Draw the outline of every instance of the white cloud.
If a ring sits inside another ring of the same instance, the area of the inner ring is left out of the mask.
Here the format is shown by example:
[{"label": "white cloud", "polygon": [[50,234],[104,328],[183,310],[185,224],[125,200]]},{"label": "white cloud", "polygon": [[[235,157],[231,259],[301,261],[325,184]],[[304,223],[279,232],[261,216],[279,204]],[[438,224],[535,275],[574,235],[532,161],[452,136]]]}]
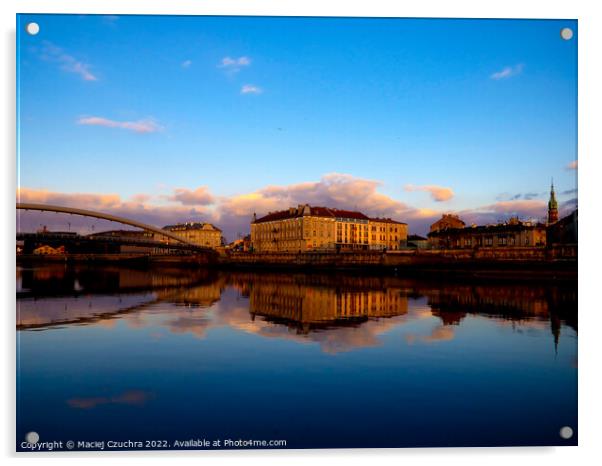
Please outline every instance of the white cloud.
[{"label": "white cloud", "polygon": [[160,131],[162,128],[157,122],[152,119],[148,119],[133,121],[118,121],[100,117],[92,116],[90,117],[82,117],[77,120],[77,124],[93,126],[101,126],[111,128],[117,128],[129,130],[138,133],[151,133]]},{"label": "white cloud", "polygon": [[218,66],[220,68],[225,68],[228,72],[235,73],[241,70],[243,67],[250,66],[251,62],[250,58],[246,56],[242,56],[237,58],[233,58],[228,56],[223,58]]},{"label": "white cloud", "polygon": [[523,70],[524,66],[523,64],[518,64],[513,66],[508,66],[499,71],[496,72],[490,75],[490,78],[494,80],[500,80],[505,79],[521,74]]},{"label": "white cloud", "polygon": [[192,64],[192,60],[188,60],[190,59],[183,61],[181,64],[182,68],[189,68]]},{"label": "white cloud", "polygon": [[241,90],[241,94],[260,94],[264,91],[263,90],[257,86],[249,84],[247,84],[242,86]]}]

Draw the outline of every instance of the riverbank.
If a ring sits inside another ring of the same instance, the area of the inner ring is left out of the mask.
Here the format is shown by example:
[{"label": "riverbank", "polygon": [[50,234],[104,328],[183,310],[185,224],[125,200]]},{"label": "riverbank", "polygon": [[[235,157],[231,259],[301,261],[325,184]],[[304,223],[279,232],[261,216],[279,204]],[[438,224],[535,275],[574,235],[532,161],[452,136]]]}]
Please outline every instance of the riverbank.
[{"label": "riverbank", "polygon": [[191,255],[159,255],[143,253],[117,253],[113,254],[50,254],[46,255],[30,254],[21,254],[16,256],[16,264],[21,265],[56,264],[60,263],[69,264],[106,264],[125,265],[135,267],[161,266],[172,267],[206,267],[217,264],[217,254],[209,256],[205,254]]},{"label": "riverbank", "polygon": [[491,277],[529,278],[534,275],[541,277],[569,279],[577,279],[577,248],[534,248],[503,248],[440,250],[417,250],[382,252],[367,251],[330,253],[326,252],[284,253],[235,253],[220,257],[219,265],[226,268],[245,269],[308,270],[348,270],[379,271],[387,273],[422,275],[449,275]]},{"label": "riverbank", "polygon": [[210,255],[89,254],[41,255],[17,255],[17,263],[24,265],[49,263],[120,264],[136,267],[164,267],[217,268],[227,270],[262,270],[319,272],[359,271],[375,274],[418,276],[465,277],[488,279],[544,279],[577,280],[577,248],[564,246],[560,248],[498,248],[439,250],[414,250],[383,252],[374,251],[278,253],[232,252]]}]

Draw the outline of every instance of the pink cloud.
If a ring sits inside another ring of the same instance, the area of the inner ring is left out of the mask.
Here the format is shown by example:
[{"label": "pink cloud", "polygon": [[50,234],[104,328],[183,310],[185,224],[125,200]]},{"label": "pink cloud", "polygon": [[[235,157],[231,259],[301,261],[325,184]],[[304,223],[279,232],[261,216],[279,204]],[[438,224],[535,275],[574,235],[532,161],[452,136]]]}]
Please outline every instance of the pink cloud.
[{"label": "pink cloud", "polygon": [[436,327],[432,330],[430,335],[424,336],[420,336],[413,334],[409,334],[405,337],[408,344],[413,344],[417,340],[421,341],[425,343],[431,343],[445,341],[450,341],[454,339],[455,335],[454,328],[451,326],[441,325]]},{"label": "pink cloud", "polygon": [[530,219],[543,221],[546,215],[547,203],[542,200],[522,200],[514,200],[502,201],[472,209],[463,210],[459,212],[460,217],[468,224],[473,223],[479,225],[496,223],[507,220],[509,217],[517,216],[521,219]]},{"label": "pink cloud", "polygon": [[[19,188],[17,192],[17,202],[50,204],[88,209],[136,220],[159,227],[169,224],[186,221],[214,221],[213,212],[201,206],[158,205],[151,202],[152,197],[146,194],[139,194],[134,196],[129,200],[123,200],[118,194],[64,193],[24,188]],[[32,211],[18,211],[18,231],[34,231],[42,225],[46,225],[49,229],[64,230],[68,227],[73,231],[90,232],[93,225],[95,231],[129,228],[125,226],[102,220],[92,219],[74,215],[48,213]]]},{"label": "pink cloud", "polygon": [[122,404],[138,406],[142,406],[148,401],[154,398],[154,394],[150,392],[146,392],[141,390],[129,390],[115,396],[109,397],[97,397],[75,398],[67,400],[67,403],[70,407],[80,409],[90,409],[101,405],[112,404]]},{"label": "pink cloud", "polygon": [[[379,192],[380,181],[359,178],[346,174],[332,173],[324,175],[319,181],[311,181],[292,184],[267,186],[256,191],[225,197],[214,197],[205,185],[195,189],[178,188],[168,195],[154,198],[146,194],[138,194],[126,200],[115,194],[64,193],[24,188],[19,189],[17,195],[19,202],[45,203],[84,208],[123,216],[157,226],[186,221],[205,221],[213,223],[222,229],[227,239],[231,240],[241,234],[248,234],[253,213],[261,216],[269,212],[307,203],[316,206],[327,206],[360,211],[370,216],[388,217],[409,223],[411,231],[424,233],[432,222],[440,216],[440,211],[415,208]],[[57,214],[32,213],[21,215],[21,227],[22,231],[39,228],[40,224],[64,230],[66,219]],[[91,221],[73,216],[70,220],[72,228],[89,228]],[[102,226],[96,221],[96,232],[101,228],[122,228],[113,224]]]},{"label": "pink cloud", "polygon": [[41,50],[41,58],[48,61],[54,62],[59,64],[61,69],[64,71],[77,74],[86,81],[96,81],[99,79],[90,70],[90,65],[78,60],[72,56],[66,53],[60,48],[50,42],[45,41]]},{"label": "pink cloud", "polygon": [[101,126],[111,128],[117,128],[129,130],[138,133],[151,133],[159,131],[163,128],[152,119],[147,119],[135,121],[119,121],[107,119],[107,118],[93,116],[91,117],[82,117],[77,120],[77,124],[95,126]]},{"label": "pink cloud", "polygon": [[577,170],[578,168],[578,160],[575,160],[566,165],[566,169],[569,170]]},{"label": "pink cloud", "polygon": [[271,210],[280,209],[307,203],[311,205],[336,207],[345,209],[358,210],[370,215],[379,216],[403,216],[416,210],[403,203],[383,194],[378,192],[378,187],[382,184],[378,181],[359,178],[347,174],[331,173],[323,176],[319,181],[298,183],[290,185],[272,185],[253,192],[231,197],[222,201],[222,212],[238,215],[264,214]]},{"label": "pink cloud", "polygon": [[143,204],[149,202],[152,198],[153,197],[147,194],[137,194],[133,196],[132,195],[131,199],[134,203],[135,202]]},{"label": "pink cloud", "polygon": [[183,188],[177,188],[174,195],[167,197],[171,201],[179,202],[184,205],[207,205],[212,204],[216,201],[209,191],[208,186],[202,186],[194,190]]},{"label": "pink cloud", "polygon": [[521,212],[530,212],[535,214],[539,213],[543,208],[544,210],[547,202],[540,200],[514,200],[510,201],[500,201],[483,208],[491,211],[501,213],[509,213],[511,214]]},{"label": "pink cloud", "polygon": [[248,231],[252,214],[263,215],[270,211],[279,210],[305,203],[317,206],[327,206],[360,211],[370,216],[388,217],[409,223],[411,228],[422,231],[441,214],[437,211],[426,209],[417,209],[379,192],[381,182],[352,176],[347,174],[332,173],[324,175],[319,181],[302,182],[290,185],[270,185],[256,191],[221,199],[217,212],[221,225],[235,225],[234,231]]},{"label": "pink cloud", "polygon": [[451,188],[443,187],[435,185],[423,185],[419,186],[408,184],[403,188],[407,191],[422,191],[430,193],[432,199],[438,202],[442,202],[450,200],[454,196],[454,192]]},{"label": "pink cloud", "polygon": [[117,207],[122,204],[120,196],[116,194],[101,194],[79,193],[63,193],[50,191],[41,189],[39,190],[27,188],[19,188],[17,191],[17,202],[50,204],[75,207],[97,209],[109,209]]}]

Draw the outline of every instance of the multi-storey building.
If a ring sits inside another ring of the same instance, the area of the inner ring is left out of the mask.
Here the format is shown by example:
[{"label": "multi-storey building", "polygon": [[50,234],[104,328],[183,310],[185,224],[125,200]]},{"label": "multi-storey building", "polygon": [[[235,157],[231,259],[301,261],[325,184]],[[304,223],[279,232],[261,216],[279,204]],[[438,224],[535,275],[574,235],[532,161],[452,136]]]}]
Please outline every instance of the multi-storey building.
[{"label": "multi-storey building", "polygon": [[577,244],[578,240],[578,211],[576,209],[570,214],[548,226],[547,233],[547,245],[560,245]]},{"label": "multi-storey building", "polygon": [[[520,221],[517,217],[510,218],[507,222],[494,225],[474,226],[466,227],[464,222],[457,215],[449,214],[443,215],[441,219],[431,225],[428,236],[431,247],[442,249],[471,248],[483,247],[487,248],[506,247],[545,247],[549,238],[554,236],[550,231],[558,232],[562,227],[553,228],[558,221],[558,205],[555,195],[554,186],[552,181],[548,206],[547,225],[539,222]],[[569,220],[564,223],[570,224]]]},{"label": "multi-storey building", "polygon": [[542,247],[546,245],[546,226],[540,223],[524,222],[512,217],[508,222],[495,225],[475,226],[456,228],[448,228],[431,231],[428,235],[431,246],[437,249],[452,249],[509,247]]},{"label": "multi-storey building", "polygon": [[369,222],[370,226],[370,249],[379,250],[398,250],[405,247],[407,243],[407,224],[405,223],[396,221],[389,218],[371,218]]},{"label": "multi-storey building", "polygon": [[465,222],[460,219],[458,215],[452,214],[443,214],[441,219],[437,221],[430,226],[430,233],[448,229],[459,229],[465,227]]},{"label": "multi-storey building", "polygon": [[163,229],[174,233],[198,245],[213,248],[219,248],[222,244],[222,231],[210,223],[188,222],[171,225],[166,225]]},{"label": "multi-storey building", "polygon": [[399,249],[407,237],[407,225],[390,219],[372,219],[360,212],[323,207],[311,206],[307,204],[272,213],[259,218],[254,215],[251,225],[251,239],[253,250],[259,252],[299,252],[313,250],[358,250],[381,249]]}]

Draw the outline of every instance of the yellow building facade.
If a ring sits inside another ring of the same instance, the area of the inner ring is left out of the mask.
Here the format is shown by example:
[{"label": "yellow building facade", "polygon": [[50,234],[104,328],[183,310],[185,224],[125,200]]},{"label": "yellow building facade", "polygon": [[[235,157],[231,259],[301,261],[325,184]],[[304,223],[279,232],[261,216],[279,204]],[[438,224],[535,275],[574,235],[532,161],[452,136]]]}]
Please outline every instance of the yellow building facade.
[{"label": "yellow building facade", "polygon": [[312,206],[306,204],[272,213],[260,218],[255,216],[251,224],[251,241],[253,250],[257,252],[288,252],[358,250],[381,250],[386,249],[397,250],[403,246],[407,238],[407,224],[389,219],[372,219],[360,212]]},{"label": "yellow building facade", "polygon": [[395,251],[405,247],[407,244],[408,229],[407,224],[387,218],[372,218],[370,221],[370,249]]},{"label": "yellow building facade", "polygon": [[198,245],[211,248],[219,248],[222,244],[222,231],[210,223],[188,222],[179,224],[165,226],[163,229],[176,234],[181,237]]},{"label": "yellow building facade", "polygon": [[408,298],[399,289],[391,288],[380,290],[359,290],[343,288],[334,288],[322,286],[308,286],[286,276],[272,281],[262,281],[256,282],[250,291],[250,312],[257,315],[291,321],[304,325],[316,325],[332,323],[344,319],[361,319],[397,316],[407,314],[408,310]]}]

